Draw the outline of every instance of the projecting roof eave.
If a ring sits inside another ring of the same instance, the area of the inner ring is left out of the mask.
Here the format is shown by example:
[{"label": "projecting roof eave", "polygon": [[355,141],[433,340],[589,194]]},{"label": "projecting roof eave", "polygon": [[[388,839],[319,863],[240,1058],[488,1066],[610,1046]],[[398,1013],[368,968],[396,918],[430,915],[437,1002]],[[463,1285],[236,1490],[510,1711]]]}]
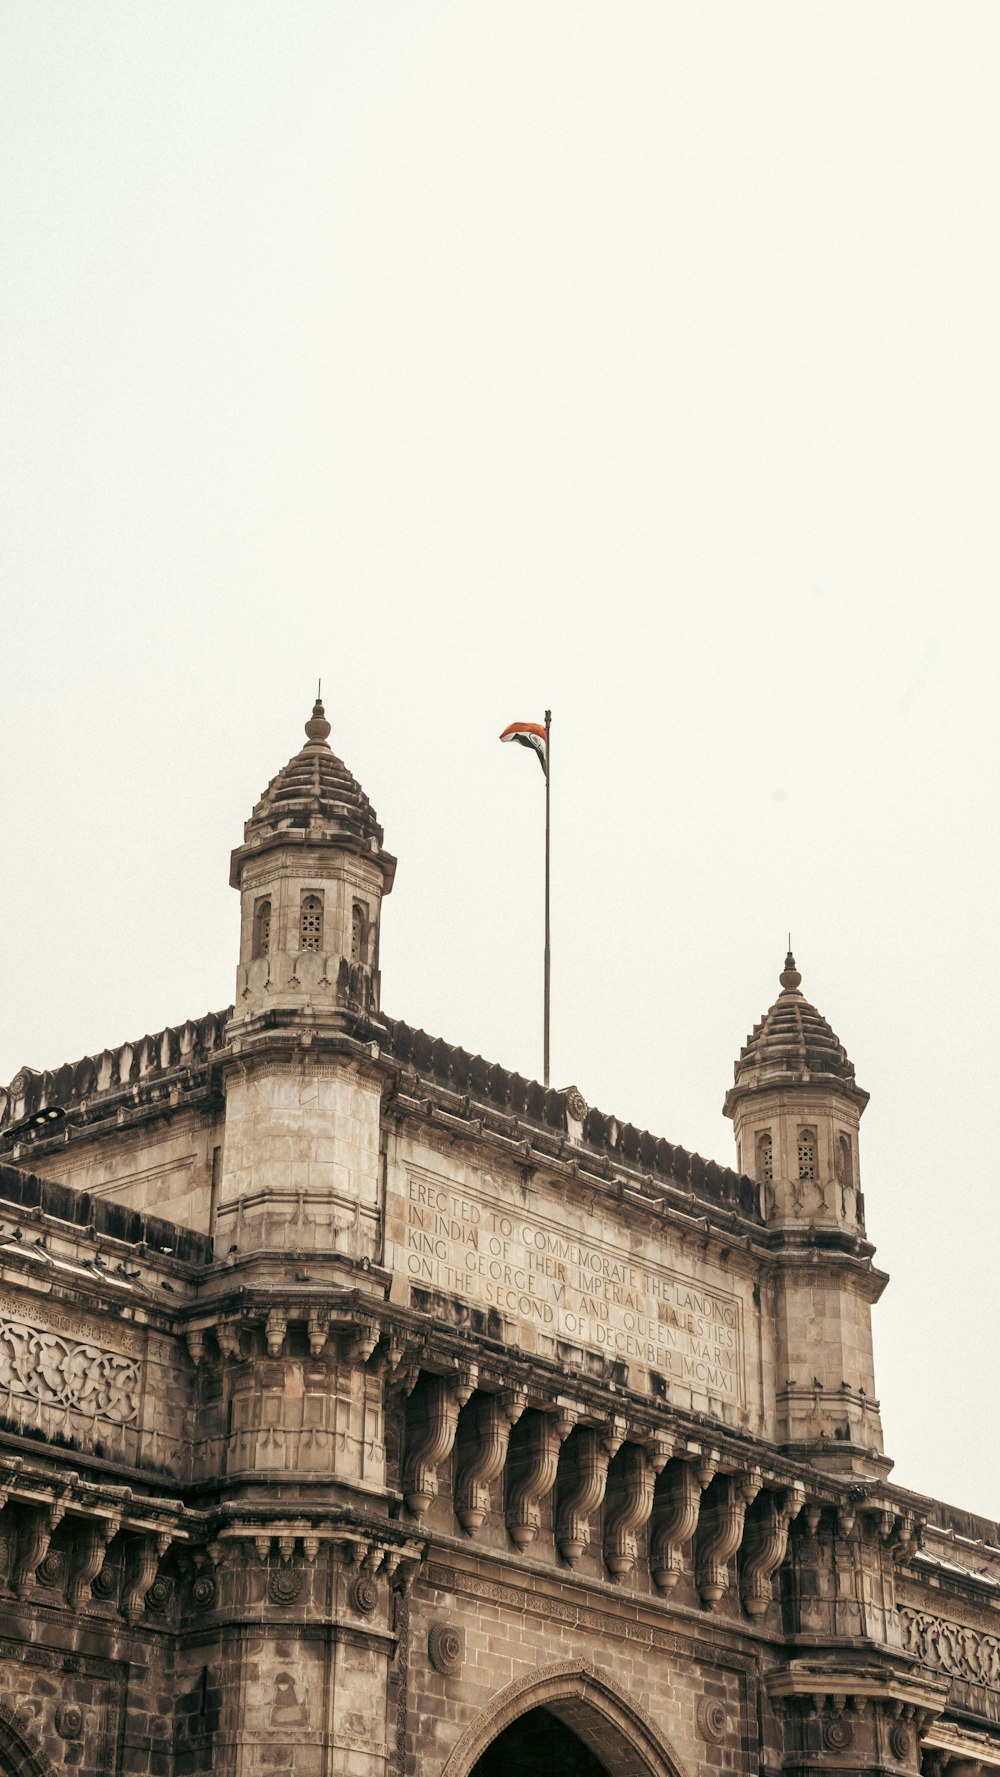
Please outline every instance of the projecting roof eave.
[{"label": "projecting roof eave", "polygon": [[390,893],[393,885],[397,859],[381,848],[375,840],[345,828],[335,833],[290,827],[261,833],[233,850],[231,857],[230,886],[239,890],[241,883],[241,872],[246,861],[272,850],[292,848],[334,850],[371,859],[376,864],[383,878],[383,894]]},{"label": "projecting roof eave", "polygon": [[845,1076],[829,1072],[804,1068],[769,1068],[764,1070],[754,1070],[736,1081],[727,1091],[723,1106],[724,1115],[732,1119],[737,1105],[746,1098],[774,1091],[808,1088],[837,1094],[847,1099],[862,1114],[870,1099],[870,1094],[857,1085],[854,1075]]}]

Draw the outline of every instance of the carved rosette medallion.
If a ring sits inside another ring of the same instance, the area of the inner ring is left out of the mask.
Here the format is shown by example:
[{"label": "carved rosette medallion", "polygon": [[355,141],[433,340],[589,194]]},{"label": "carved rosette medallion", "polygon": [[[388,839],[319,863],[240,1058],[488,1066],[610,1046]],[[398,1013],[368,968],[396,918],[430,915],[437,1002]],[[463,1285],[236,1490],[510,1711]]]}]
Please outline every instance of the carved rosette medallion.
[{"label": "carved rosette medallion", "polygon": [[45,1587],[56,1587],[62,1582],[65,1570],[65,1558],[62,1552],[50,1550],[44,1557],[35,1571],[35,1579],[38,1584]]},{"label": "carved rosette medallion", "polygon": [[101,1569],[92,1584],[92,1589],[95,1595],[100,1598],[109,1599],[117,1595],[119,1583],[119,1571],[116,1564],[105,1561]]},{"label": "carved rosette medallion", "polygon": [[721,1744],[725,1738],[729,1728],[729,1717],[724,1704],[717,1699],[703,1698],[698,1701],[696,1715],[697,1727],[703,1739],[711,1744]]},{"label": "carved rosette medallion", "polygon": [[892,1727],[890,1735],[890,1745],[893,1756],[899,1763],[909,1763],[912,1751],[912,1741],[909,1729],[902,1723],[898,1723]]},{"label": "carved rosette medallion", "polygon": [[280,1607],[292,1604],[299,1598],[302,1588],[302,1576],[297,1570],[282,1566],[271,1570],[268,1575],[267,1588],[269,1600]]},{"label": "carved rosette medallion", "polygon": [[80,1738],[83,1728],[83,1711],[80,1705],[72,1703],[62,1703],[57,1707],[54,1718],[56,1731],[64,1740],[76,1740]]},{"label": "carved rosette medallion", "polygon": [[846,1750],[852,1745],[854,1738],[853,1725],[841,1714],[824,1723],[822,1736],[824,1745],[827,1749],[837,1752]]},{"label": "carved rosette medallion", "polygon": [[154,1615],[163,1615],[169,1603],[172,1591],[172,1581],[168,1578],[161,1575],[154,1580],[145,1595],[146,1608]]},{"label": "carved rosette medallion", "polygon": [[193,1582],[191,1589],[191,1594],[193,1605],[198,1611],[207,1612],[214,1608],[216,1602],[217,1590],[214,1576],[208,1573],[202,1573],[197,1576]]},{"label": "carved rosette medallion", "polygon": [[376,1611],[378,1604],[378,1589],[374,1580],[368,1574],[360,1574],[351,1588],[351,1601],[355,1609],[363,1615],[371,1615]]},{"label": "carved rosette medallion", "polygon": [[465,1630],[451,1623],[437,1622],[431,1626],[428,1638],[428,1653],[433,1668],[444,1676],[453,1676],[461,1669],[465,1659]]}]

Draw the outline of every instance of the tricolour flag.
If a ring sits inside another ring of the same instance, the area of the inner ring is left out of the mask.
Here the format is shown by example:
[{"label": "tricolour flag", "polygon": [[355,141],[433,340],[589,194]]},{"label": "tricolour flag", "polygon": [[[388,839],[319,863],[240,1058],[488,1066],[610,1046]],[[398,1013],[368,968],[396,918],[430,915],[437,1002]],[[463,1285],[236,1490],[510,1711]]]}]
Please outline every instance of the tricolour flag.
[{"label": "tricolour flag", "polygon": [[547,778],[547,738],[545,726],[530,722],[514,722],[506,727],[499,736],[501,742],[516,742],[534,751],[538,757],[544,774]]}]

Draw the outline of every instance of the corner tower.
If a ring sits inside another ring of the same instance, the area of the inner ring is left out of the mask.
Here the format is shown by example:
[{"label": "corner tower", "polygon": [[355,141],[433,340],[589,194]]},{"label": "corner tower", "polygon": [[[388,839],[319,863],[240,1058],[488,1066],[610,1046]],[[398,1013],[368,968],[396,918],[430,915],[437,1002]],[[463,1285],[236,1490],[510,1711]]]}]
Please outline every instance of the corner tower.
[{"label": "corner tower", "polygon": [[232,853],[230,882],[241,894],[241,935],[234,1015],[236,1024],[277,1007],[320,1015],[345,1007],[372,1015],[379,1007],[379,935],[381,900],[391,890],[396,862],[383,848],[383,831],[363,790],[328,745],[330,726],[319,698],[305,727],[306,744],[270,782],[245,825],[243,844]]},{"label": "corner tower", "polygon": [[220,1177],[213,1197],[212,1230],[218,1252],[229,1255],[296,1250],[372,1262],[380,1249],[379,1154],[381,1079],[374,1065],[379,1037],[379,930],[382,898],[392,887],[396,861],[383,849],[383,833],[365,793],[327,744],[330,728],[318,698],[306,729],[306,743],[272,780],[245,825],[244,842],[232,854],[231,883],[241,894],[241,936],[234,1011],[227,1028],[227,1056],[223,1070],[226,1110]]},{"label": "corner tower", "polygon": [[723,1110],[734,1122],[740,1169],[756,1179],[775,1252],[774,1295],[776,1439],[792,1452],[825,1468],[875,1476],[888,1470],[874,1385],[870,1311],[888,1280],[872,1266],[873,1248],[866,1239],[859,1156],[859,1122],[870,1095],[858,1086],[849,1056],[826,1020],[800,993],[801,977],[790,950],[779,978],[781,994],[754,1029],[738,1059]]}]

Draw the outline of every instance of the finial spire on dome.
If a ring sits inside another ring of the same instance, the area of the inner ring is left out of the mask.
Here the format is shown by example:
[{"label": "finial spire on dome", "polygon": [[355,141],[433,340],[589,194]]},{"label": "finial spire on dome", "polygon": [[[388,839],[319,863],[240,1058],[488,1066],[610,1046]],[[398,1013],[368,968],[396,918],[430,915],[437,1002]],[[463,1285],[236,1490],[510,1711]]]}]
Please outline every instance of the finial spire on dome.
[{"label": "finial spire on dome", "polygon": [[786,956],[784,967],[779,977],[779,982],[784,992],[793,992],[799,988],[802,977],[796,966],[794,956],[789,946]]},{"label": "finial spire on dome", "polygon": [[325,742],[331,731],[331,726],[325,718],[325,712],[321,697],[321,681],[318,681],[317,695],[310,720],[305,725],[305,732],[309,742]]}]

